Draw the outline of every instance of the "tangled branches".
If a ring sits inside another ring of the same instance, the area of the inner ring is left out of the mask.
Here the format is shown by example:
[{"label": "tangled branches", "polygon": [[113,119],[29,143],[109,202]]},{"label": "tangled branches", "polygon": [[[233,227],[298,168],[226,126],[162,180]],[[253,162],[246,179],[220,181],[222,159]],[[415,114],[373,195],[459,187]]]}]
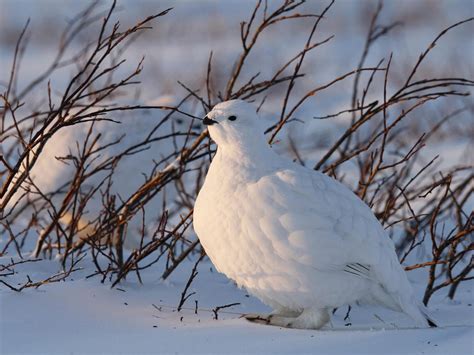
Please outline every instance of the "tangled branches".
[{"label": "tangled branches", "polygon": [[[202,259],[201,248],[191,229],[194,202],[215,149],[206,131],[196,124],[213,105],[223,100],[239,98],[256,102],[263,111],[270,96],[272,105],[281,105],[267,131],[269,143],[276,145],[289,123],[296,121],[310,100],[317,100],[322,93],[352,79],[349,108],[314,118],[337,120],[349,117],[342,132],[320,152],[314,167],[350,185],[357,194],[369,204],[383,224],[392,231],[399,255],[407,270],[429,268],[424,303],[438,290],[448,286],[449,297],[454,297],[458,284],[471,278],[473,217],[468,201],[473,192],[470,166],[452,166],[441,172],[434,159],[425,160],[423,148],[438,137],[453,119],[472,109],[467,106],[456,108],[419,132],[411,129],[422,120],[420,113],[426,105],[466,97],[474,82],[463,77],[447,76],[430,76],[419,71],[433,49],[447,33],[473,20],[460,21],[440,32],[422,53],[414,65],[404,71],[404,80],[393,81],[393,65],[397,54],[390,54],[375,65],[366,65],[372,47],[402,24],[398,23],[380,24],[381,2],[371,17],[367,35],[357,67],[336,76],[324,84],[315,85],[304,72],[307,58],[335,39],[333,35],[315,41],[324,21],[328,21],[333,5],[332,1],[318,13],[304,12],[304,1],[285,0],[279,4],[258,0],[247,20],[240,23],[240,50],[230,71],[217,70],[210,52],[200,91],[181,81],[177,83],[186,93],[172,105],[142,104],[132,91],[143,69],[143,58],[132,68],[126,66],[125,54],[141,33],[172,15],[168,9],[148,17],[125,29],[113,20],[116,9],[115,2],[102,14],[94,3],[73,19],[62,35],[57,53],[51,65],[21,90],[17,86],[21,58],[25,51],[28,22],[18,38],[9,77],[2,96],[1,120],[0,221],[4,243],[0,245],[0,255],[15,254],[22,257],[25,251],[33,251],[34,258],[60,256],[65,274],[69,275],[80,262],[93,262],[96,271],[89,276],[100,276],[103,282],[110,280],[113,286],[134,273],[141,282],[141,270],[161,264],[163,278],[167,278],[188,256]],[[249,59],[267,39],[266,35],[286,22],[311,21],[303,46],[270,72],[249,65]],[[51,163],[67,166],[67,173],[54,185],[41,183],[38,167],[52,145],[72,128],[77,132],[67,150],[49,157]],[[54,88],[50,80],[52,74],[66,66],[74,74],[64,87]],[[288,137],[288,154],[305,165],[305,155],[292,137]],[[81,33],[95,26],[96,37],[74,52],[74,44]],[[125,133],[111,138],[108,134],[119,125],[125,126]],[[143,162],[138,171],[127,167],[130,161]],[[143,160],[144,153],[154,151],[153,159]],[[304,91],[296,85],[303,82],[312,87]],[[29,280],[23,287],[31,287],[39,284]],[[133,129],[147,121],[145,125],[132,134]]]}]

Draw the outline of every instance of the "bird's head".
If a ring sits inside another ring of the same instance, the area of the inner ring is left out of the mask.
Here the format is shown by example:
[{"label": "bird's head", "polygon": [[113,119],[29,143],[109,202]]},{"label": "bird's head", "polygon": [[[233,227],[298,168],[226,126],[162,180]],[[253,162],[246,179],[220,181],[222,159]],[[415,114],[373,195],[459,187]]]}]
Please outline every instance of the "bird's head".
[{"label": "bird's head", "polygon": [[265,127],[262,121],[257,115],[255,106],[242,100],[231,100],[217,104],[206,116],[202,123],[208,126],[211,138],[215,141],[218,146],[229,144],[249,145],[260,144],[265,141],[264,136]]}]

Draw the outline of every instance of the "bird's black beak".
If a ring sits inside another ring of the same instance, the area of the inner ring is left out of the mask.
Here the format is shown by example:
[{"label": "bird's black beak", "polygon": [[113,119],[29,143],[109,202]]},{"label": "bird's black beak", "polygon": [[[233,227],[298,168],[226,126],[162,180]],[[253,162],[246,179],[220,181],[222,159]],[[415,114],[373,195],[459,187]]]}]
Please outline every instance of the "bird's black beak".
[{"label": "bird's black beak", "polygon": [[202,122],[203,122],[203,124],[207,126],[208,125],[218,124],[218,122],[209,118],[206,116],[205,116]]}]

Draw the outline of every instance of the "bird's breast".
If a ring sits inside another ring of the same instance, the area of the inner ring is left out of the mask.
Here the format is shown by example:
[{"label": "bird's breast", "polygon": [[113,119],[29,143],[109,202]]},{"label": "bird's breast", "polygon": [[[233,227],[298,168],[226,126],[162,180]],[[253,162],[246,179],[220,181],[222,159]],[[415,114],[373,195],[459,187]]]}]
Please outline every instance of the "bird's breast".
[{"label": "bird's breast", "polygon": [[206,252],[217,269],[240,284],[249,287],[248,282],[259,282],[259,276],[263,277],[276,266],[277,260],[271,253],[273,246],[272,242],[264,232],[261,225],[265,211],[262,204],[257,202],[258,198],[255,194],[258,179],[249,179],[242,170],[224,165],[219,165],[219,161],[213,161],[210,168],[204,184],[199,193],[196,201],[194,213],[194,228]]}]

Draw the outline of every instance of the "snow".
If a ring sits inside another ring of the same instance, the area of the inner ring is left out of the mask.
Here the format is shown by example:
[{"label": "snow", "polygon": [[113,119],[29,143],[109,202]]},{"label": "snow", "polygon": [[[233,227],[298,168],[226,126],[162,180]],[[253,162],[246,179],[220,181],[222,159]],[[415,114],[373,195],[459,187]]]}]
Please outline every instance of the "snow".
[{"label": "snow", "polygon": [[[27,289],[19,293],[2,288],[0,294],[0,354],[22,353],[67,354],[117,353],[128,354],[159,353],[263,353],[382,354],[468,354],[473,352],[474,326],[472,287],[460,288],[456,303],[435,296],[430,308],[440,327],[436,329],[415,329],[411,327],[411,319],[398,313],[371,307],[355,307],[351,312],[349,321],[343,321],[346,309],[338,310],[333,317],[332,325],[323,330],[297,330],[254,324],[238,317],[243,312],[267,312],[268,308],[213,270],[210,262],[202,262],[198,267],[199,274],[192,284],[190,292],[196,292],[185,304],[184,309],[176,313],[176,308],[193,263],[189,261],[173,274],[170,281],[163,282],[158,279],[159,271],[157,267],[146,270],[142,275],[146,281],[141,285],[132,277],[115,289],[110,288],[108,283],[101,284],[98,277],[85,279],[86,275],[92,272],[92,266],[76,273],[67,281],[43,286],[37,289]],[[19,265],[14,280],[25,281],[27,273],[34,281],[48,276],[58,271],[58,262],[45,260],[36,263]],[[214,319],[212,308],[237,302],[242,304],[218,311],[218,320]],[[8,263],[10,258],[2,257],[0,264]],[[194,314],[195,300],[198,300],[198,313]],[[345,326],[349,322],[353,325]]]},{"label": "snow", "polygon": [[[198,266],[199,273],[188,292],[194,292],[180,313],[176,308],[194,261],[187,261],[175,271],[167,282],[160,280],[164,265],[155,265],[141,273],[145,283],[140,285],[132,275],[115,289],[111,289],[108,281],[102,284],[99,277],[85,278],[96,270],[87,258],[81,264],[82,270],[74,273],[64,282],[50,284],[16,293],[0,284],[0,354],[25,353],[61,354],[102,353],[217,353],[424,354],[474,354],[474,313],[472,308],[474,288],[472,281],[460,286],[454,302],[446,299],[444,290],[435,294],[430,302],[430,309],[440,326],[436,329],[413,329],[411,320],[402,314],[375,307],[355,307],[350,314],[350,319],[344,320],[346,309],[339,309],[332,318],[332,325],[320,331],[287,329],[253,324],[239,317],[244,313],[269,312],[268,308],[215,270],[208,260]],[[231,67],[239,48],[238,24],[249,12],[248,6],[241,6],[241,1],[198,3],[187,1],[185,5],[169,1],[160,3],[159,9],[175,5],[172,16],[163,18],[132,53],[127,65],[134,68],[136,61],[133,57],[147,56],[143,76],[143,100],[147,103],[163,103],[167,95],[179,97],[176,82],[179,78],[191,87],[198,87],[203,77],[210,50],[214,49],[215,67],[224,71]],[[32,35],[19,80],[19,88],[47,67],[55,53],[58,37],[66,19],[85,5],[75,2],[65,6],[57,6],[56,2],[8,1],[0,1],[1,27],[10,29],[9,36],[15,39],[28,17],[32,18]],[[308,78],[301,86],[301,92],[321,84],[354,66],[358,61],[365,31],[356,28],[358,3],[337,2],[331,17],[320,30],[320,40],[336,32],[337,38],[306,63]],[[471,16],[474,9],[469,0],[455,3],[439,2],[433,5],[441,16],[434,21],[430,16],[421,17],[403,29],[405,33],[416,31],[416,36],[406,36],[402,42],[397,36],[388,38],[385,46],[376,48],[369,56],[368,63],[372,64],[391,51],[395,53],[394,64],[406,68],[415,62],[420,52],[433,38],[438,31],[460,19]],[[344,120],[311,121],[311,117],[334,112],[348,105],[340,100],[351,87],[350,82],[344,82],[337,88],[312,100],[297,116],[306,119],[307,125],[289,125],[301,143],[314,142],[324,145],[347,124]],[[303,27],[292,27],[293,31],[281,31],[269,37],[275,45],[270,48],[262,48],[250,63],[266,74],[296,50],[300,50],[303,44],[293,40],[295,31],[308,31]],[[430,60],[444,68],[453,60],[459,63],[460,54],[472,41],[472,26],[455,32],[460,40],[445,39]],[[16,274],[1,279],[14,285],[26,283],[27,275],[34,281],[42,280],[61,270],[58,261],[43,260],[36,263],[24,264],[15,268]],[[466,154],[466,142],[448,142],[432,147],[429,155],[441,154],[442,163],[447,165],[460,158],[472,163],[472,154]],[[118,14],[122,23],[156,12],[157,4],[147,1],[121,1],[124,11]],[[71,132],[56,137],[58,152],[51,146],[49,156],[65,155],[86,130]],[[69,167],[59,162],[52,169],[49,161],[42,172],[55,172],[55,177],[44,175],[45,188],[57,186],[59,176],[63,181],[68,177],[59,173]],[[413,11],[413,4],[406,2],[386,2],[388,20]],[[416,289],[417,298],[421,299],[426,278],[426,269],[407,273]],[[144,166],[143,161],[156,159],[153,149],[165,155],[165,147],[156,142],[151,149],[142,153],[135,166]],[[14,41],[0,47],[0,62],[4,68],[11,65]],[[59,91],[71,75],[65,68],[52,78],[53,88]],[[134,180],[122,174],[122,180],[139,183],[143,178],[140,173],[150,173],[151,165],[142,170],[127,168],[128,160],[124,159],[123,171],[131,170],[141,177]],[[116,181],[116,187],[125,197],[135,186]],[[241,304],[218,312],[218,320],[213,319],[213,308],[237,302]],[[114,129],[102,138],[106,143],[120,136],[120,129]],[[312,145],[305,153],[305,160],[318,160]],[[187,18],[194,31],[185,30],[180,18]],[[56,26],[46,36],[42,30],[52,22]],[[0,265],[9,264],[11,255],[0,257]],[[123,131],[136,126],[131,122],[120,126]],[[119,126],[103,122],[102,132],[108,132],[108,126]],[[208,19],[210,15],[216,20],[209,27]],[[134,140],[142,137],[129,134],[127,138]],[[194,314],[195,300],[198,301],[198,313]],[[151,121],[157,122],[158,116],[149,116]],[[426,7],[427,3],[420,2],[417,7]],[[247,69],[246,76],[255,74]],[[472,114],[463,117],[472,120]],[[0,236],[0,243],[6,239]]]}]

